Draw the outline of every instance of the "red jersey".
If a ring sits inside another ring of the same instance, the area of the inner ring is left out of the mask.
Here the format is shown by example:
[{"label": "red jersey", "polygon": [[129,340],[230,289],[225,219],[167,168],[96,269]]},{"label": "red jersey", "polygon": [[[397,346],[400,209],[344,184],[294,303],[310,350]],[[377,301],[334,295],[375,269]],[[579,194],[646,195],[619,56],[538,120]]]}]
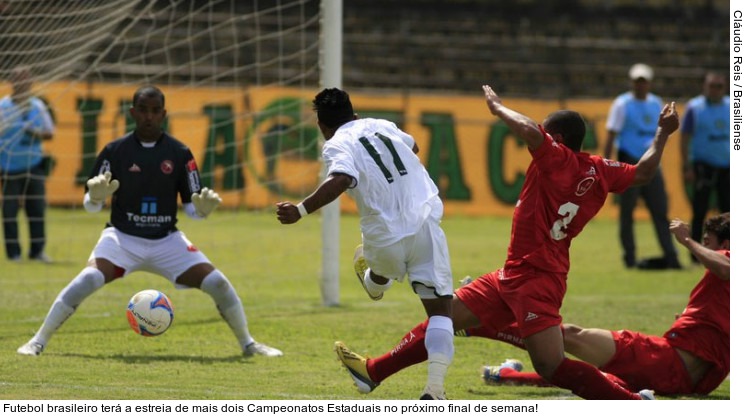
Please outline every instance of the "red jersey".
[{"label": "red jersey", "polygon": [[[694,391],[700,393],[707,393],[716,388],[729,373],[730,369],[730,281],[722,280],[707,269],[702,279],[691,292],[690,299],[684,311],[664,336],[672,346],[689,352],[713,364],[712,369],[701,379]],[[730,258],[730,250],[719,250],[718,252]]]},{"label": "red jersey", "polygon": [[610,192],[620,193],[632,184],[636,170],[634,166],[582,152],[576,152],[557,142],[541,128],[545,140],[536,150],[530,150],[533,159],[527,170],[525,181],[514,212],[510,243],[505,268],[517,267],[526,262],[541,270],[562,273],[567,273],[569,269],[569,249],[571,241],[600,210]]}]

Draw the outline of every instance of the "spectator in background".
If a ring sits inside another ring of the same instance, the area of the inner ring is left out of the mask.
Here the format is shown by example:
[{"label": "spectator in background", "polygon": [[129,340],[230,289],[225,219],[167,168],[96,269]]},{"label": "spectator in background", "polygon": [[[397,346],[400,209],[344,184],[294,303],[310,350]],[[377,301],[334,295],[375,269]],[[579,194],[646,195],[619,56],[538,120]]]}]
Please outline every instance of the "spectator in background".
[{"label": "spectator in background", "polygon": [[[692,184],[692,202],[693,214],[691,227],[692,239],[699,242],[702,236],[703,223],[709,209],[710,195],[714,187],[717,194],[718,209],[721,214],[730,210],[730,151],[729,147],[730,127],[730,100],[726,92],[726,79],[723,74],[708,72],[704,79],[702,94],[691,99],[687,104],[681,127],[681,158],[684,165],[684,181]],[[697,262],[695,256],[691,254],[692,261]]]},{"label": "spectator in background", "polygon": [[[647,269],[681,268],[668,226],[668,204],[663,176],[660,167],[653,179],[645,185],[628,189],[620,195],[620,236],[623,249],[623,260],[627,268],[637,267]],[[632,85],[631,90],[620,95],[612,102],[607,121],[607,141],[605,149],[605,158],[611,159],[616,142],[618,152],[617,161],[635,165],[651,144],[657,129],[657,118],[663,106],[661,99],[649,91],[653,77],[653,69],[646,64],[638,63],[630,68],[629,75]],[[650,213],[658,240],[663,252],[663,257],[637,260],[634,230],[634,212],[639,195],[643,198]]]},{"label": "spectator in background", "polygon": [[12,93],[0,99],[0,174],[3,200],[2,209],[5,248],[7,258],[12,261],[20,261],[22,252],[20,244],[17,217],[22,202],[29,224],[30,246],[28,254],[29,259],[45,262],[52,262],[44,251],[46,241],[45,234],[45,181],[46,173],[41,141],[51,139],[54,132],[54,125],[48,109],[42,100],[32,95],[31,90],[32,83],[30,69],[25,66],[19,66],[11,72]]}]

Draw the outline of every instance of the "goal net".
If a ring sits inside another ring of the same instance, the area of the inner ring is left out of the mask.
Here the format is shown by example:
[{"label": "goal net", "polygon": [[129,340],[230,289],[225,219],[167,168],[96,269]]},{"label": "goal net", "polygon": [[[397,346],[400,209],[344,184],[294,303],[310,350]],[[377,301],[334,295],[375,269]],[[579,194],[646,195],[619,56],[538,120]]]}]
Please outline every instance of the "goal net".
[{"label": "goal net", "polygon": [[[0,4],[0,97],[12,93],[10,75],[20,65],[30,69],[33,93],[47,103],[55,125],[53,139],[42,142],[44,153],[51,157],[46,180],[47,223],[46,253],[58,263],[82,267],[109,213],[89,214],[81,208],[85,181],[102,146],[135,127],[128,112],[134,91],[140,86],[154,83],[166,93],[167,131],[191,147],[200,168],[204,184],[217,190],[224,200],[218,214],[201,224],[180,215],[179,227],[223,270],[246,271],[245,276],[262,274],[258,279],[270,279],[276,262],[304,257],[308,245],[289,245],[294,230],[263,222],[274,211],[274,203],[283,200],[296,201],[316,188],[322,168],[318,160],[319,135],[310,103],[320,84],[321,5],[319,1],[303,0],[139,0],[51,0],[47,1],[9,0]],[[28,252],[27,219],[22,207],[16,219],[24,260]],[[0,150],[14,157],[10,141],[3,141]],[[1,128],[18,115],[8,114],[0,118]],[[305,268],[308,277],[318,277],[318,269]]]}]

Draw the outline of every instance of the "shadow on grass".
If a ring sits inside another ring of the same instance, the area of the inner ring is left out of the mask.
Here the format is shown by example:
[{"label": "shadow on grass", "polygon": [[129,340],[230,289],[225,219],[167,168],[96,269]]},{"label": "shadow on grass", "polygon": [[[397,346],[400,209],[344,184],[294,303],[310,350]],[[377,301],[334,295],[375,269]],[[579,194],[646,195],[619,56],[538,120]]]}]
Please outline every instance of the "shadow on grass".
[{"label": "shadow on grass", "polygon": [[182,363],[198,363],[203,365],[207,365],[223,363],[234,363],[239,362],[243,363],[253,358],[240,355],[222,357],[217,357],[177,355],[134,355],[124,354],[102,355],[97,355],[70,353],[56,353],[54,354],[49,354],[57,357],[76,358],[91,360],[114,361],[126,364],[142,364],[171,363],[175,362]]},{"label": "shadow on grass", "polygon": [[[568,391],[551,388],[532,388],[530,389],[526,386],[519,386],[516,392],[514,389],[517,386],[504,386],[508,387],[512,394],[522,397],[527,400],[540,399],[567,400],[582,400]],[[660,395],[656,395],[657,400],[730,400],[730,396],[723,394],[713,394],[707,395],[678,395],[674,396]],[[485,397],[494,396],[495,399],[497,395],[493,389],[485,389],[488,388],[498,388],[494,386],[490,386],[482,389],[469,389],[468,393]]]}]

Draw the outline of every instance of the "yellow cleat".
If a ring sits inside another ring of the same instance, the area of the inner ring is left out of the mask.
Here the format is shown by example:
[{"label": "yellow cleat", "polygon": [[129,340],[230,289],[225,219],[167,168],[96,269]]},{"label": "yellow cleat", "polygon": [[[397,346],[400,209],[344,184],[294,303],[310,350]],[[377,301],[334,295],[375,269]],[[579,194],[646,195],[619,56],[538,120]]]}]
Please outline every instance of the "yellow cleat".
[{"label": "yellow cleat", "polygon": [[350,374],[359,392],[365,394],[369,393],[375,389],[379,384],[371,379],[367,370],[367,358],[353,352],[347,348],[343,342],[337,341],[334,345],[337,356]]}]

